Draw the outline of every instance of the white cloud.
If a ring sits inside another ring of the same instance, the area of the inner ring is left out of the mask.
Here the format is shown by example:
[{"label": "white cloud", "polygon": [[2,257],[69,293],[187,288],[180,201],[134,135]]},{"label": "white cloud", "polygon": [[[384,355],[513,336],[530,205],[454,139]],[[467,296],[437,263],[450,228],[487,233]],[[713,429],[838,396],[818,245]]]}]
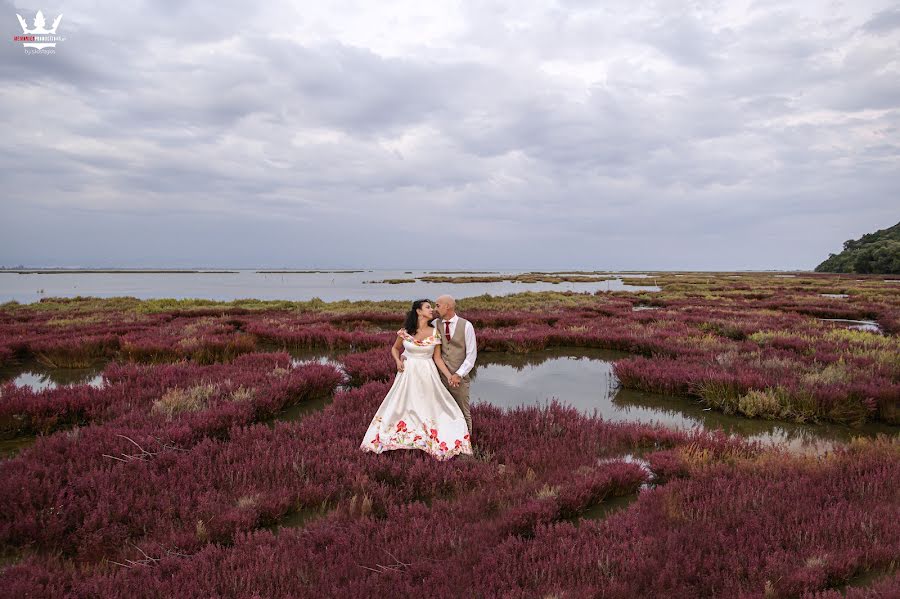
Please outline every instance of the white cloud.
[{"label": "white cloud", "polygon": [[[671,3],[606,2],[282,3],[215,5],[197,2],[66,3],[56,56],[27,56],[11,42],[0,49],[0,120],[6,133],[0,153],[0,176],[5,183],[0,231],[0,263],[142,264],[148,254],[183,264],[192,254],[215,257],[224,265],[285,265],[280,248],[289,248],[294,266],[404,266],[404,256],[440,248],[435,222],[456,233],[462,245],[434,268],[571,268],[572,262],[603,268],[810,268],[846,239],[897,222],[896,193],[900,185],[900,15],[890,2],[730,2],[709,0],[676,9]],[[30,17],[38,7],[6,3],[0,13]],[[158,245],[175,230],[187,234],[179,244]],[[19,23],[13,18],[2,20],[9,41]],[[86,243],[84,231],[111,231]],[[125,239],[111,230],[124,227],[132,232]],[[712,253],[709,239],[725,240]]]}]

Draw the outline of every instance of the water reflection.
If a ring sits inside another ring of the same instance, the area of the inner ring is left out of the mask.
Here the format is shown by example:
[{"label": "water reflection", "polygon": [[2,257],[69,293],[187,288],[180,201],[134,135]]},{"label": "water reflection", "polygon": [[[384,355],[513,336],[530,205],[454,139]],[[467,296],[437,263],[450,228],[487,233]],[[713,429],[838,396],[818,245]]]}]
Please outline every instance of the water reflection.
[{"label": "water reflection", "polygon": [[882,329],[878,323],[874,321],[864,320],[836,319],[828,318],[819,318],[820,321],[834,322],[846,326],[851,329],[881,333]]},{"label": "water reflection", "polygon": [[[873,436],[878,433],[897,434],[900,428],[881,423],[871,423],[859,428],[830,424],[815,425],[746,418],[709,410],[694,399],[648,393],[621,387],[613,373],[612,362],[630,356],[624,352],[584,348],[556,348],[527,354],[482,351],[473,370],[470,396],[473,403],[484,402],[504,408],[547,403],[552,397],[588,415],[596,415],[613,422],[658,423],[668,427],[686,429],[701,426],[707,429],[722,429],[728,433],[806,453],[822,453],[857,436]],[[18,386],[29,386],[38,391],[64,385],[89,384],[98,387],[103,385],[102,370],[105,364],[83,369],[48,369],[35,363],[12,368],[0,368],[0,383],[11,381]],[[339,360],[344,351],[332,351],[288,349],[294,366],[310,363],[328,364],[343,370]],[[288,407],[270,421],[296,420],[327,405],[331,397],[325,397]],[[0,456],[8,456],[33,442],[35,438],[20,438],[0,443]]]},{"label": "water reflection", "polygon": [[28,387],[37,392],[64,386],[87,384],[97,388],[102,387],[104,383],[102,372],[105,364],[100,364],[87,368],[47,368],[35,363],[22,366],[0,368],[0,384],[5,384],[11,382],[17,387]]},{"label": "water reflection", "polygon": [[351,352],[346,349],[327,350],[306,348],[299,348],[291,346],[280,345],[269,341],[264,341],[257,344],[257,351],[262,352],[286,352],[290,354],[291,358],[291,363],[294,367],[306,364],[315,363],[331,365],[343,371],[343,366],[340,361],[341,357]]},{"label": "water reflection", "polygon": [[[0,369],[0,398],[3,394],[2,386],[11,383],[17,387],[29,387],[36,392],[52,389],[64,386],[87,384],[99,388],[103,386],[104,382],[102,372],[104,365],[100,364],[87,368],[69,369],[49,368],[34,362],[15,366],[7,366]],[[0,459],[10,459],[35,443],[38,437],[33,435],[8,438],[0,438]]]},{"label": "water reflection", "polygon": [[286,528],[300,528],[312,521],[325,516],[328,512],[328,505],[316,506],[304,507],[288,513],[277,521],[265,527],[268,530],[276,534]]},{"label": "water reflection", "polygon": [[331,396],[324,396],[306,400],[289,406],[278,412],[271,418],[265,421],[267,425],[274,428],[278,422],[291,421],[297,421],[303,418],[306,414],[324,409],[327,405],[331,403]]},{"label": "water reflection", "polygon": [[[436,291],[447,291],[449,286],[457,299],[488,294],[497,296],[530,291],[569,291],[593,293],[599,291],[660,291],[658,286],[626,285],[621,278],[599,282],[528,283],[505,281],[474,283],[431,283],[420,281],[400,285],[365,283],[369,280],[406,279],[426,276],[428,271],[383,270],[353,271],[258,271],[247,268],[229,271],[179,272],[64,272],[19,274],[14,272],[0,272],[0,303],[13,300],[23,303],[37,302],[45,297],[73,297],[78,295],[104,298],[126,296],[142,299],[163,298],[203,298],[220,301],[230,301],[251,297],[263,300],[280,300],[303,301],[318,297],[324,301],[359,300],[406,300],[417,297],[432,297]],[[513,270],[496,274],[514,276],[531,272],[526,270]],[[471,273],[456,273],[465,277]],[[626,278],[637,278],[629,273]]]},{"label": "water reflection", "polygon": [[600,502],[592,505],[585,509],[576,520],[576,525],[583,520],[599,520],[605,518],[615,512],[625,509],[637,500],[638,494],[633,494],[607,498]]},{"label": "water reflection", "polygon": [[633,452],[618,456],[599,458],[597,460],[597,465],[612,463],[623,462],[637,465],[644,473],[649,481],[644,483],[640,486],[641,489],[650,488],[656,475],[650,467],[650,462],[643,457],[649,450],[647,447],[638,449]]},{"label": "water reflection", "polygon": [[609,421],[655,423],[674,428],[685,429],[701,426],[710,430],[719,429],[770,445],[777,445],[805,453],[822,453],[856,436],[872,436],[880,432],[896,434],[900,428],[878,423],[871,423],[859,428],[830,424],[811,425],[769,420],[751,419],[710,410],[693,399],[647,393],[620,387],[612,371],[612,362],[628,355],[621,352],[584,349],[556,349],[524,355],[512,355],[482,352],[473,373],[470,396],[473,403],[481,401],[505,408],[546,403],[554,397],[588,415],[596,414]]},{"label": "water reflection", "polygon": [[[64,386],[87,384],[100,389],[104,384],[103,371],[109,361],[98,361],[92,367],[82,368],[53,368],[44,366],[35,361],[13,366],[0,367],[0,388],[5,384],[11,383],[18,387],[30,387],[35,393]],[[268,344],[259,351],[286,351],[292,356],[291,364],[295,367],[311,363],[331,365],[343,371],[342,364],[338,361],[343,351],[325,352],[319,350],[297,349],[284,349],[273,344]]]},{"label": "water reflection", "polygon": [[343,371],[343,365],[341,362],[337,361],[335,356],[329,356],[307,357],[299,358],[295,356],[293,352],[289,352],[292,354],[291,367],[297,367],[312,364],[316,364],[329,365]]},{"label": "water reflection", "polygon": [[38,438],[35,436],[22,436],[9,439],[0,439],[0,459],[5,459],[13,457],[21,451],[29,447],[35,443]]}]

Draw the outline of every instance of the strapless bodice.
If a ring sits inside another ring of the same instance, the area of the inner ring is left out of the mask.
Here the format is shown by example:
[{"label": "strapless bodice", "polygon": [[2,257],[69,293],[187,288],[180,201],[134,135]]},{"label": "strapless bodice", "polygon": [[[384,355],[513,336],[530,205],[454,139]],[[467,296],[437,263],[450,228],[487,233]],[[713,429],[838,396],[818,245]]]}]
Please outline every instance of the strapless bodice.
[{"label": "strapless bodice", "polygon": [[434,351],[434,344],[422,345],[418,345],[405,339],[403,342],[407,357],[413,359],[432,359]]},{"label": "strapless bodice", "polygon": [[403,344],[407,358],[416,359],[432,359],[435,345],[440,344],[440,339],[437,334],[418,340],[403,329],[397,332],[403,340]]}]

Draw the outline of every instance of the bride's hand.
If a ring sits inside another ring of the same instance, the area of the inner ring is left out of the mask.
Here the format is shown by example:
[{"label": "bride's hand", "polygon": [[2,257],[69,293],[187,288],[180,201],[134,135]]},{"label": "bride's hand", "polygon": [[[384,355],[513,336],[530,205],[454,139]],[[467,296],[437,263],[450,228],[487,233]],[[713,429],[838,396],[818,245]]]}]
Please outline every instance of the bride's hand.
[{"label": "bride's hand", "polygon": [[404,372],[404,368],[405,366],[403,360],[399,360],[398,362],[397,360],[397,368],[398,372]]}]

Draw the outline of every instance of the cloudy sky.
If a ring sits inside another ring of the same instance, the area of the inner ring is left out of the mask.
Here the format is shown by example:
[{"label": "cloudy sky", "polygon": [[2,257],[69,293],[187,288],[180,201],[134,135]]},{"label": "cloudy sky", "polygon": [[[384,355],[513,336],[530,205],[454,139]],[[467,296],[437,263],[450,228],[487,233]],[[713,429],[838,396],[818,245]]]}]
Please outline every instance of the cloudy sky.
[{"label": "cloudy sky", "polygon": [[[766,0],[487,2],[194,2],[183,0],[36,3],[0,0],[4,38],[0,58],[0,181],[0,265],[44,266],[512,269],[810,269],[849,239],[900,221],[900,10],[893,1]],[[49,24],[62,12],[55,55],[27,55],[13,37],[22,34],[16,12],[31,23],[40,8]]]}]

